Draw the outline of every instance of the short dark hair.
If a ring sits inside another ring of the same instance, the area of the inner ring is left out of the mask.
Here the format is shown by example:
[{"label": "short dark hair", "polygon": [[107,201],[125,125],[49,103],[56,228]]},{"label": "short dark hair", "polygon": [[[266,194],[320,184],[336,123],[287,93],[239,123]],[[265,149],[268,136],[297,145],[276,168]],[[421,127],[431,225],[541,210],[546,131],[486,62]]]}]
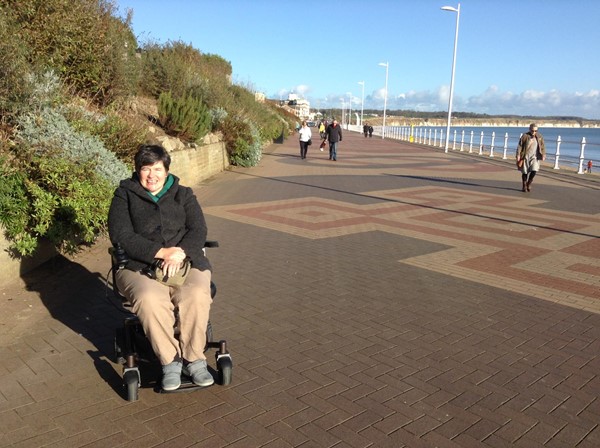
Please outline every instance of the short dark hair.
[{"label": "short dark hair", "polygon": [[160,145],[141,145],[134,157],[135,171],[139,173],[142,167],[152,165],[158,162],[162,162],[166,170],[169,171],[171,160],[170,156],[166,150]]}]

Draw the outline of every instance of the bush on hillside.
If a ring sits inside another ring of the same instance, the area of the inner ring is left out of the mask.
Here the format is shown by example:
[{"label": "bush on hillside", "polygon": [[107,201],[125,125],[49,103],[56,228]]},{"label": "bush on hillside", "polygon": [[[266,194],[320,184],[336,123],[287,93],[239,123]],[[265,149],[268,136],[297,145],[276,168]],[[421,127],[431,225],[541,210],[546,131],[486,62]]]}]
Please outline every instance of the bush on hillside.
[{"label": "bush on hillside", "polygon": [[211,114],[201,100],[189,95],[183,98],[174,98],[169,91],[160,95],[158,104],[159,118],[162,125],[166,132],[188,141],[197,141],[206,135],[211,129]]},{"label": "bush on hillside", "polygon": [[27,81],[27,76],[30,74],[31,68],[28,62],[28,53],[26,45],[15,32],[15,26],[7,15],[4,8],[0,8],[0,59],[2,62],[0,65],[0,116],[11,115],[25,102],[29,95],[31,86]]},{"label": "bush on hillside", "polygon": [[203,78],[198,71],[201,59],[200,51],[193,47],[180,41],[174,41],[163,45],[155,43],[147,43],[142,50],[142,68],[144,75],[140,80],[141,93],[158,99],[161,93],[170,91],[174,97],[185,97],[190,89],[202,83]]},{"label": "bush on hillside", "polygon": [[64,111],[68,121],[78,133],[87,133],[101,140],[106,149],[114,154],[127,165],[131,165],[134,155],[138,151],[139,146],[147,142],[147,127],[137,118],[115,103],[110,106],[93,114],[85,107],[70,107]]},{"label": "bush on hillside", "polygon": [[26,46],[29,65],[55,69],[66,85],[73,88],[77,94],[92,98],[99,104],[108,104],[118,96],[134,93],[139,71],[135,54],[137,44],[128,22],[129,18],[124,20],[114,16],[114,6],[110,0],[4,0],[5,7],[2,13],[7,15],[12,25],[11,39],[23,42]]},{"label": "bush on hillside", "polygon": [[[211,129],[221,131],[232,163],[247,166],[254,166],[260,159],[261,149],[264,145],[287,136],[295,121],[290,119],[282,109],[275,108],[270,104],[257,102],[253,92],[243,86],[231,84],[231,64],[217,55],[202,54],[191,46],[178,42],[169,42],[166,46],[154,43],[145,45],[142,54],[145,75],[141,83],[143,91],[159,99],[160,119],[167,132],[181,136],[181,120],[173,120],[180,108],[171,103],[176,98],[193,98],[208,108],[211,116]],[[171,112],[166,113],[167,106]]]},{"label": "bush on hillside", "polygon": [[227,116],[223,121],[219,130],[222,132],[225,145],[228,152],[230,163],[234,165],[248,167],[255,166],[259,163],[262,156],[262,144],[257,126],[251,122],[238,116]]},{"label": "bush on hillside", "polygon": [[10,248],[16,256],[28,256],[34,253],[42,238],[49,240],[61,253],[75,253],[80,244],[94,242],[98,234],[106,230],[108,210],[112,196],[113,187],[106,181],[97,177],[93,163],[81,164],[57,157],[41,156],[30,154],[31,158],[16,169],[5,160],[0,160],[0,175],[4,179],[0,186],[0,222],[10,243]]},{"label": "bush on hillside", "polygon": [[213,109],[210,109],[211,121],[211,128],[213,131],[219,129],[219,128],[225,119],[228,115],[227,111],[221,107],[217,107]]},{"label": "bush on hillside", "polygon": [[62,113],[55,109],[46,108],[37,113],[30,113],[20,116],[18,121],[20,129],[17,135],[23,147],[30,148],[37,154],[42,156],[46,153],[58,155],[74,162],[87,163],[93,164],[98,175],[106,180],[114,187],[124,178],[128,177],[131,173],[130,169],[112,153],[105,148],[103,144],[98,138],[85,133],[78,133],[68,122]]}]

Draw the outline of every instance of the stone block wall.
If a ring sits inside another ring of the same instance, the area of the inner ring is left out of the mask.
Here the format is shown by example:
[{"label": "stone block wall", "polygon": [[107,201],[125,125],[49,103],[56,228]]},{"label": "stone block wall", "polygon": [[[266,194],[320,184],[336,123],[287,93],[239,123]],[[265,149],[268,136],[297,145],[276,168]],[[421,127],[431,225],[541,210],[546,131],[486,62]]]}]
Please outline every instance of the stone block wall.
[{"label": "stone block wall", "polygon": [[195,186],[203,180],[211,177],[227,169],[229,165],[227,153],[223,142],[216,142],[193,148],[171,152],[171,165],[170,172],[180,178],[182,184],[188,186]]}]

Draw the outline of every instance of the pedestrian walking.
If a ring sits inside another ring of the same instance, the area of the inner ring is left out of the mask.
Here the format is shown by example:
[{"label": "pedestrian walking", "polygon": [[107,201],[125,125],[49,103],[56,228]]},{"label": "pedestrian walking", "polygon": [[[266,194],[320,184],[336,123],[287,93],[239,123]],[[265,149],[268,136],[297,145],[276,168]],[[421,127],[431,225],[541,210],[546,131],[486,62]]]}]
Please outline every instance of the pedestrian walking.
[{"label": "pedestrian walking", "polygon": [[587,173],[592,173],[592,160],[589,160],[587,164]]},{"label": "pedestrian walking", "polygon": [[325,122],[321,122],[319,126],[319,133],[321,138],[324,139],[326,137],[325,133],[326,127],[324,123]]},{"label": "pedestrian walking", "polygon": [[311,137],[312,139],[312,132],[306,121],[304,120],[299,130],[299,139],[301,159],[305,159],[307,154],[308,147],[312,142]]},{"label": "pedestrian walking", "polygon": [[529,131],[521,136],[517,148],[516,157],[517,165],[522,175],[522,192],[530,192],[532,182],[537,172],[540,168],[540,161],[545,160],[546,152],[543,136],[538,131],[538,126],[533,122],[529,127]]},{"label": "pedestrian walking", "polygon": [[332,122],[326,129],[326,139],[329,143],[329,160],[337,161],[337,148],[338,142],[342,142],[342,130],[335,117]]}]

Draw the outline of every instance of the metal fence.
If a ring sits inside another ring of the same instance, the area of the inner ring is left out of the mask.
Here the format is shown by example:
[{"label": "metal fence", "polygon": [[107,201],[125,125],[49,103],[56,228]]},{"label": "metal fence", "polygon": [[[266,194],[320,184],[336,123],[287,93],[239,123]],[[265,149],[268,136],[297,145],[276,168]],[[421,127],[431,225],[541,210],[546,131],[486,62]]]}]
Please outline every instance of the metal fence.
[{"label": "metal fence", "polygon": [[[467,132],[454,130],[450,135],[448,150],[472,153],[482,156],[497,157],[504,159],[514,159],[518,141],[522,134],[510,136],[508,132],[498,135],[493,131],[486,134],[482,130],[479,134],[474,131]],[[575,170],[579,174],[584,174],[587,169],[587,161],[592,161],[593,166],[600,167],[600,158],[586,156],[586,146],[594,148],[594,153],[600,153],[600,144],[587,144],[585,136],[578,142],[562,142],[560,134],[555,142],[546,140],[546,161],[552,164],[554,169],[565,168]],[[384,138],[399,140],[445,149],[445,129],[430,127],[386,126]],[[579,147],[579,155],[561,155],[560,149],[562,143],[569,143],[570,147]],[[383,126],[375,126],[373,136],[382,137]],[[355,125],[350,125],[349,130],[362,133],[362,127]]]}]

